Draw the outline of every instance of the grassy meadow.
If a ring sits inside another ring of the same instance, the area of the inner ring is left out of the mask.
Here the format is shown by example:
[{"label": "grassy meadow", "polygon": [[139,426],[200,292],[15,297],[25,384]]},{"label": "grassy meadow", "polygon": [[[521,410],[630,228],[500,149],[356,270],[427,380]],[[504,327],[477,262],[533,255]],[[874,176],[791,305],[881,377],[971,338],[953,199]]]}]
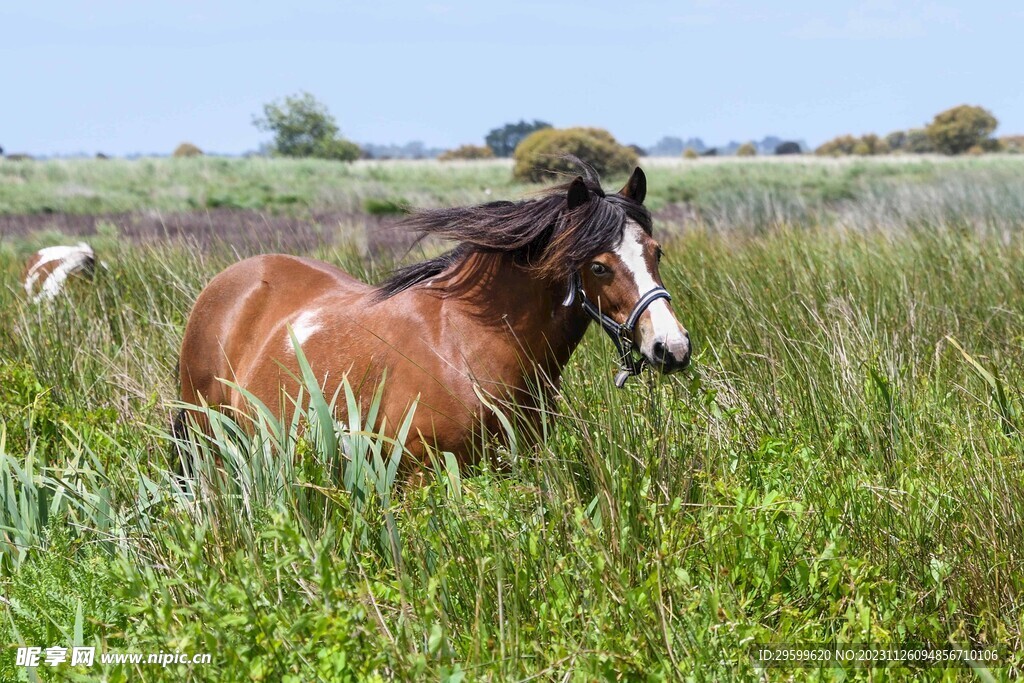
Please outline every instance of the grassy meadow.
[{"label": "grassy meadow", "polygon": [[[615,390],[613,348],[593,329],[571,362],[542,447],[520,451],[510,472],[464,476],[440,463],[428,487],[405,492],[392,486],[399,449],[373,435],[373,414],[362,415],[355,431],[323,421],[314,384],[309,430],[263,418],[251,438],[223,420],[210,444],[192,445],[196,478],[184,489],[176,483],[168,426],[177,390],[174,369],[187,311],[207,280],[245,251],[236,244],[125,237],[114,214],[235,209],[304,217],[335,210],[347,218],[323,225],[324,242],[308,252],[374,282],[408,254],[367,253],[367,232],[385,206],[434,206],[521,197],[534,189],[513,183],[507,163],[361,162],[353,165],[257,159],[0,162],[0,218],[30,215],[39,231],[0,231],[0,680],[208,681],[519,680],[1005,680],[1024,668],[1024,158],[645,161],[657,236],[666,245],[661,274],[696,348],[691,370],[671,377],[642,376]],[[996,666],[757,667],[755,651],[768,644],[985,645],[1000,649]],[[94,281],[47,306],[31,306],[17,284],[24,257],[35,247],[79,238],[58,234],[47,220],[64,214],[109,214],[88,238],[105,264]],[[113,652],[211,653],[209,665],[14,666],[16,646],[92,645]]]}]

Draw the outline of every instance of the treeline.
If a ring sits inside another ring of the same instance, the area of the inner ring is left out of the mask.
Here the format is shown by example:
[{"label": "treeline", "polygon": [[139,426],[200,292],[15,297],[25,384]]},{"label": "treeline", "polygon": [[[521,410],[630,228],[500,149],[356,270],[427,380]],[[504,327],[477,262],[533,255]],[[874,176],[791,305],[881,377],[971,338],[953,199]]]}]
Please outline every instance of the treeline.
[{"label": "treeline", "polygon": [[[343,137],[336,121],[325,105],[308,93],[303,92],[264,104],[262,115],[253,118],[253,124],[261,130],[272,133],[274,140],[261,146],[260,151],[245,155],[317,158],[341,161],[361,159],[414,159],[437,158],[443,161],[515,157],[523,141],[542,133],[541,139],[549,141],[563,153],[572,153],[570,147],[588,153],[607,146],[613,138],[605,131],[593,128],[564,129],[557,135],[544,131],[556,131],[550,123],[538,120],[507,123],[488,132],[483,145],[467,144],[449,150],[430,148],[418,141],[400,145],[357,144]],[[982,107],[964,104],[941,112],[923,127],[891,132],[883,137],[874,133],[857,136],[846,134],[831,139],[815,149],[814,154],[825,156],[941,153],[950,155],[998,152],[1024,153],[1024,136],[992,137],[999,123],[992,113]],[[616,157],[673,156],[695,159],[704,156],[731,155],[742,156],[801,154],[808,150],[804,142],[768,136],[759,141],[731,142],[720,147],[709,147],[699,138],[665,136],[647,150],[635,144],[622,145],[615,140],[613,149],[603,150]],[[204,152],[193,143],[183,142],[172,154],[176,157],[200,156]],[[32,159],[28,154],[10,154],[8,160]],[[593,162],[584,153],[576,155]],[[579,141],[581,135],[587,138],[586,144]],[[109,158],[100,152],[97,158]],[[624,156],[620,147],[630,152]],[[566,137],[565,130],[574,131]]]},{"label": "treeline", "polygon": [[745,142],[731,141],[727,144],[716,146],[708,145],[699,137],[692,137],[685,140],[674,136],[665,136],[646,150],[646,156],[675,157],[686,155],[692,157],[703,156],[736,155],[743,156],[793,154],[802,153],[806,148],[805,142],[796,140],[786,140],[770,134],[759,141],[752,140]]},{"label": "treeline", "polygon": [[992,113],[982,107],[964,104],[941,112],[928,124],[923,127],[891,132],[884,137],[871,133],[860,136],[842,135],[825,142],[815,150],[815,154],[823,156],[842,156],[847,155],[870,156],[894,153],[913,154],[937,153],[951,155],[999,152],[1019,153],[1024,151],[1024,136],[992,137],[999,123]]}]

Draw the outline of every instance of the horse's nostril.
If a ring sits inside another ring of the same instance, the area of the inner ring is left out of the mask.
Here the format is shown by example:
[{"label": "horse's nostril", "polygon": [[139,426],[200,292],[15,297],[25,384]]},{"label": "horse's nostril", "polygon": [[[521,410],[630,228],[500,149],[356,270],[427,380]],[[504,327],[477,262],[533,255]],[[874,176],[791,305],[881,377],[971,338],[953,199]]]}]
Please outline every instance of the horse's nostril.
[{"label": "horse's nostril", "polygon": [[653,359],[658,363],[664,363],[667,355],[666,345],[660,341],[656,341],[653,345]]}]

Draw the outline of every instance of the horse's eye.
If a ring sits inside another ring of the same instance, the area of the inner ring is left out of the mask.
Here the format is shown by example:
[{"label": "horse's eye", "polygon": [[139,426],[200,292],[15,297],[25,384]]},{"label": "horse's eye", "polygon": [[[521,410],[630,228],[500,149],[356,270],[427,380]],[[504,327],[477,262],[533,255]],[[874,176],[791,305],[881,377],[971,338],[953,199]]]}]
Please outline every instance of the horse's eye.
[{"label": "horse's eye", "polygon": [[663,255],[663,250],[659,246],[656,250],[656,259],[658,263],[660,263],[662,259]]},{"label": "horse's eye", "polygon": [[590,266],[592,273],[598,276],[603,276],[607,275],[610,271],[608,267],[601,263],[597,262],[593,262]]}]

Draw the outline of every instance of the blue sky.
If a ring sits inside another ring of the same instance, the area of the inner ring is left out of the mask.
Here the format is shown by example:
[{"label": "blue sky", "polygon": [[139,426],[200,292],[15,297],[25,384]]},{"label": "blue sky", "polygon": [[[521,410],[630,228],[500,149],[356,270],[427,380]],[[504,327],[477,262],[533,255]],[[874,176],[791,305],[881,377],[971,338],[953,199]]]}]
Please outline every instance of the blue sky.
[{"label": "blue sky", "polygon": [[52,1],[6,2],[0,12],[0,143],[7,151],[39,154],[167,152],[186,139],[209,151],[237,153],[256,148],[267,137],[250,124],[264,102],[305,89],[326,103],[346,136],[358,142],[401,143],[418,138],[433,147],[482,142],[487,130],[512,120],[540,118],[559,126],[594,125],[607,128],[623,142],[650,145],[664,135],[699,136],[709,143],[760,138],[769,133],[815,144],[842,133],[885,132],[924,124],[938,111],[964,102],[986,106],[1000,120],[999,134],[1024,133],[1024,69],[1014,55],[1024,28],[1024,5],[1011,2],[848,1],[771,3],[725,0],[666,2],[477,2],[454,0],[423,2],[195,2]]}]

